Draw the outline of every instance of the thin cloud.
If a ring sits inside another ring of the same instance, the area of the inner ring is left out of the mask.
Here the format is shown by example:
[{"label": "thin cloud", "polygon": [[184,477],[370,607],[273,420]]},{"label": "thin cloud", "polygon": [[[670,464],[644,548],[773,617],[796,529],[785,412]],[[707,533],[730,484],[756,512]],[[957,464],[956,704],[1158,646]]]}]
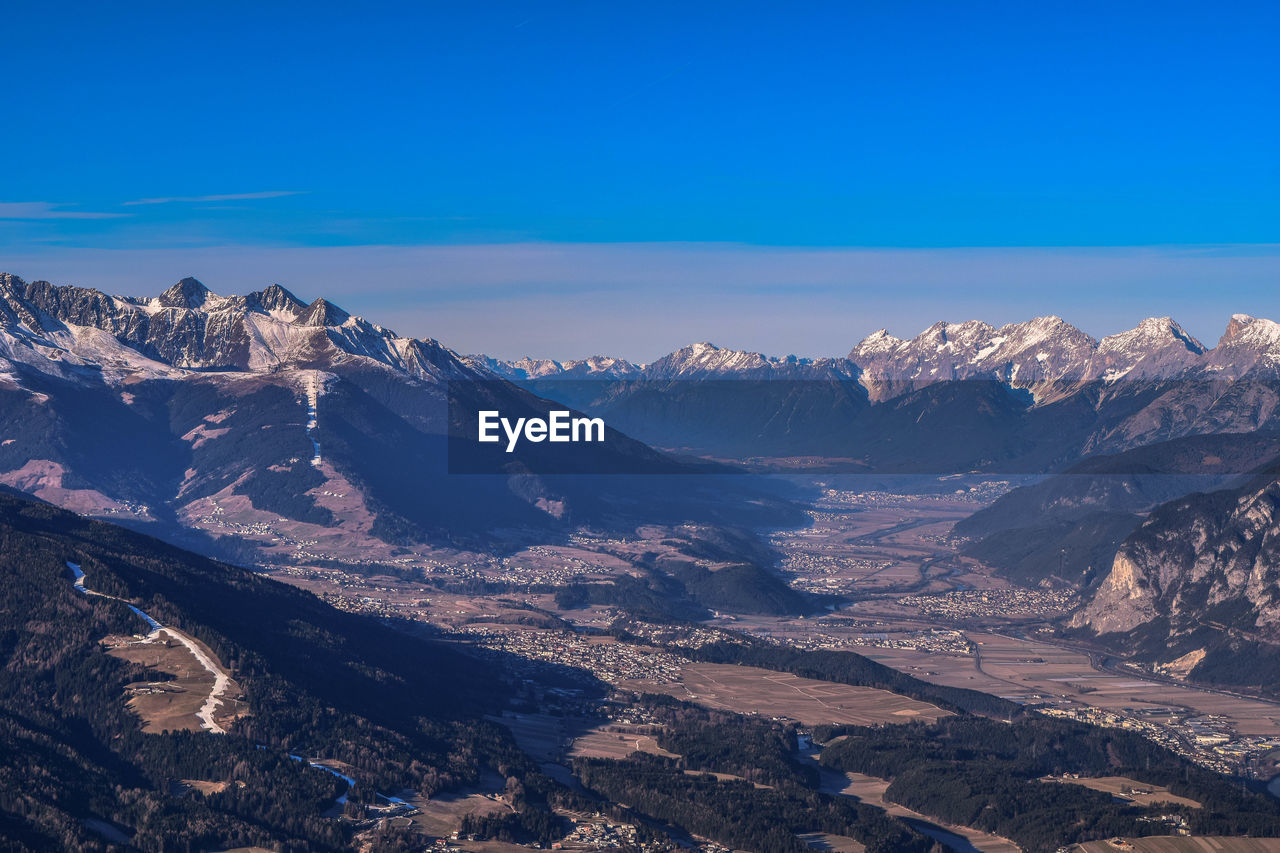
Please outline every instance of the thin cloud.
[{"label": "thin cloud", "polygon": [[87,220],[119,218],[130,214],[97,212],[63,209],[66,205],[47,202],[0,202],[0,219],[11,220],[38,220],[71,219]]},{"label": "thin cloud", "polygon": [[165,204],[172,203],[192,203],[253,200],[262,200],[304,194],[303,191],[263,191],[259,192],[222,194],[213,194],[197,196],[146,198],[124,202],[124,206]]}]

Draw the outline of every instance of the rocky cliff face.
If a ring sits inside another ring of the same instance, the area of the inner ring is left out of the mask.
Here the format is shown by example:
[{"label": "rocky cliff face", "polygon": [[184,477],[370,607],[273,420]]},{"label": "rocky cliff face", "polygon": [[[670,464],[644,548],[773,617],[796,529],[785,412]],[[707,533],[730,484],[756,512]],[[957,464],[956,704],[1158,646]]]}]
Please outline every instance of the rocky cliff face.
[{"label": "rocky cliff face", "polygon": [[1243,314],[1234,314],[1215,348],[1207,353],[1203,361],[1205,370],[1229,379],[1233,379],[1252,374],[1273,377],[1280,375],[1280,324],[1267,319],[1256,318]]},{"label": "rocky cliff face", "polygon": [[1073,625],[1104,634],[1133,631],[1158,619],[1167,620],[1170,634],[1190,631],[1203,624],[1217,625],[1225,634],[1280,643],[1280,480],[1274,472],[1239,488],[1181,498],[1158,508],[1123,544],[1092,601],[1073,617]]}]

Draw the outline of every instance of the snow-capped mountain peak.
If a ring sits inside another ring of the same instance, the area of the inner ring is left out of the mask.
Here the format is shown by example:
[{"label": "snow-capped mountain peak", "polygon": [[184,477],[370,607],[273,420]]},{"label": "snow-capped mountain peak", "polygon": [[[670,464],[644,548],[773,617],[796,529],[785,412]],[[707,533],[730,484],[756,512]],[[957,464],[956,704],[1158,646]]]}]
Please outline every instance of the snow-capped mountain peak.
[{"label": "snow-capped mountain peak", "polygon": [[194,277],[186,277],[161,293],[155,302],[158,307],[197,310],[205,307],[211,296],[214,296],[205,285]]},{"label": "snow-capped mountain peak", "polygon": [[1235,378],[1251,372],[1263,372],[1271,379],[1280,373],[1280,323],[1239,313],[1232,316],[1216,347],[1205,355],[1205,368],[1224,378]]},{"label": "snow-capped mountain peak", "polygon": [[1144,319],[1135,328],[1105,337],[1101,341],[1086,373],[1087,378],[1113,382],[1123,378],[1134,379],[1168,378],[1195,366],[1207,349],[1170,317]]},{"label": "snow-capped mountain peak", "polygon": [[1016,387],[1033,389],[1073,375],[1079,376],[1098,342],[1056,316],[1047,316],[1020,323],[1009,324],[998,329],[982,321],[937,322],[910,340],[902,340],[882,331],[864,340],[850,352],[849,358],[862,369],[865,380],[878,397],[890,396],[900,390],[938,381],[989,378],[1008,382]]},{"label": "snow-capped mountain peak", "polygon": [[1133,353],[1175,343],[1188,351],[1199,355],[1207,349],[1170,317],[1144,319],[1134,329],[1104,337],[1099,344],[1099,353],[1117,352]]},{"label": "snow-capped mountain peak", "polygon": [[261,311],[283,321],[291,321],[297,318],[308,306],[280,284],[272,284],[262,291],[251,293],[245,297],[246,305],[249,309]]},{"label": "snow-capped mountain peak", "polygon": [[1235,345],[1244,343],[1270,349],[1280,343],[1280,324],[1268,319],[1255,318],[1246,314],[1237,313],[1232,316],[1218,346],[1226,344]]},{"label": "snow-capped mountain peak", "polygon": [[562,361],[526,357],[513,361],[506,361],[482,355],[472,355],[464,358],[467,363],[512,381],[527,381],[539,379],[600,379],[604,380],[632,378],[638,375],[642,367],[624,359],[600,355],[596,355],[583,359]]},{"label": "snow-capped mountain peak", "polygon": [[850,355],[851,359],[860,356],[865,357],[890,352],[902,344],[903,340],[888,333],[887,329],[882,328],[869,335],[857,344]]},{"label": "snow-capped mountain peak", "polygon": [[321,297],[313,301],[301,314],[295,321],[302,325],[319,327],[342,326],[352,316],[336,305]]},{"label": "snow-capped mountain peak", "polygon": [[[63,373],[73,364],[102,367],[104,378],[121,377],[131,369],[144,376],[172,370],[275,371],[284,368],[329,368],[337,365],[376,366],[422,379],[471,374],[471,369],[435,341],[406,338],[353,316],[322,297],[307,305],[279,284],[245,296],[222,297],[212,293],[196,278],[185,278],[154,298],[114,297],[93,289],[55,285],[41,281],[28,283],[15,276],[0,274],[0,324],[8,336],[7,357],[25,363],[55,365]],[[27,351],[33,346],[64,355],[35,358]],[[100,330],[118,344],[110,347],[101,335],[84,333],[85,329]]]}]

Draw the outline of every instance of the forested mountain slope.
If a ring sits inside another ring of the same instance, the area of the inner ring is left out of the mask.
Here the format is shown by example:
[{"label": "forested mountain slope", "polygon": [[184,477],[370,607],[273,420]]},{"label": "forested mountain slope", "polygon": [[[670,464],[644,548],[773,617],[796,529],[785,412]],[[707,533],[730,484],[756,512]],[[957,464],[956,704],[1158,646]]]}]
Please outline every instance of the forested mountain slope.
[{"label": "forested mountain slope", "polygon": [[[311,595],[237,568],[207,560],[113,525],[87,520],[31,500],[0,494],[0,743],[9,758],[0,772],[0,848],[108,850],[115,840],[143,850],[220,849],[247,844],[281,845],[293,850],[339,849],[347,843],[346,830],[324,815],[347,785],[290,757],[339,761],[356,782],[349,794],[353,802],[374,801],[377,793],[409,788],[426,793],[474,782],[486,766],[525,779],[532,815],[550,785],[515,747],[505,729],[481,719],[502,706],[509,691],[498,670],[447,645],[410,636],[364,617],[338,612]],[[108,655],[98,641],[109,635],[130,635],[148,630],[124,601],[197,639],[226,664],[245,693],[249,712],[222,736],[198,731],[143,735],[139,719],[126,708],[125,685],[158,676]],[[230,784],[209,796],[174,792],[182,778]],[[75,593],[68,561],[82,566],[89,587],[125,601]]]}]

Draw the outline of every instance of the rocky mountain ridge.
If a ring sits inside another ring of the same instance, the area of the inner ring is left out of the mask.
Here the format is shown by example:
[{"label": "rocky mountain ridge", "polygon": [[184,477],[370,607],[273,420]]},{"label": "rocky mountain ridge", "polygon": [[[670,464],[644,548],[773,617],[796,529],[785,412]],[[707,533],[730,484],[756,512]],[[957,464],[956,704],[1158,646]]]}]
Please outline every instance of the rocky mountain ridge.
[{"label": "rocky mountain ridge", "polygon": [[870,391],[873,400],[887,399],[936,382],[970,379],[992,380],[1035,392],[1082,382],[1114,383],[1123,380],[1160,380],[1180,377],[1234,379],[1249,375],[1280,376],[1280,323],[1236,313],[1215,348],[1206,347],[1170,317],[1148,318],[1129,330],[1097,340],[1058,317],[1046,316],[997,328],[980,321],[938,322],[911,339],[899,338],[882,329],[864,338],[843,358],[770,357],[761,353],[723,348],[707,342],[692,344],[645,365],[605,356],[565,362],[528,358],[510,361],[475,355],[469,359],[498,375],[516,381],[559,379],[609,379],[664,380],[679,378],[807,378],[818,375],[858,378]]},{"label": "rocky mountain ridge", "polygon": [[[192,548],[240,560],[241,553],[222,550],[252,542],[276,559],[329,559],[340,552],[357,561],[390,559],[397,547],[427,543],[472,547],[557,535],[594,514],[605,522],[631,511],[704,517],[740,503],[722,492],[692,498],[700,505],[643,497],[661,478],[632,482],[573,479],[578,470],[556,469],[556,484],[536,475],[532,457],[488,477],[463,476],[451,468],[455,426],[471,410],[487,407],[534,417],[552,405],[432,341],[404,337],[350,314],[323,298],[307,304],[278,284],[243,296],[220,296],[188,277],[152,299],[122,297],[3,275],[0,279],[0,483],[77,512],[138,526]],[[616,432],[608,440],[570,459],[594,472],[642,468],[647,473],[682,473],[685,467]]]},{"label": "rocky mountain ridge", "polygon": [[[861,341],[843,358],[772,357],[700,341],[645,365],[603,355],[568,361],[528,358],[510,361],[483,356],[460,356],[433,340],[406,337],[350,314],[323,297],[307,304],[279,284],[241,296],[218,296],[194,278],[185,278],[154,298],[112,296],[92,289],[23,280],[0,273],[0,326],[8,333],[3,343],[8,350],[28,348],[40,337],[66,351],[63,363],[106,361],[154,373],[164,368],[266,372],[289,368],[314,369],[341,364],[378,365],[425,381],[485,373],[518,382],[549,379],[658,380],[725,378],[857,378],[877,401],[936,382],[984,378],[1034,392],[1065,383],[1184,377],[1234,379],[1249,375],[1280,376],[1280,323],[1234,314],[1216,347],[1207,348],[1169,317],[1146,319],[1133,329],[1096,340],[1056,315],[996,327],[980,321],[937,323],[910,339],[898,338],[881,329]],[[132,350],[147,361],[138,361],[130,353],[106,352],[118,345]],[[107,332],[116,345],[83,330]]]},{"label": "rocky mountain ridge", "polygon": [[1280,487],[1280,469],[1272,468],[1240,486],[1177,498],[1155,509],[1122,543],[1096,591],[1072,617],[1070,625],[1098,636],[1104,642],[1184,677],[1245,686],[1272,685],[1280,669]]},{"label": "rocky mountain ridge", "polygon": [[[307,305],[279,284],[242,296],[219,297],[194,278],[185,278],[154,298],[116,297],[88,288],[55,285],[42,281],[28,282],[8,274],[0,274],[0,356],[22,361],[38,368],[47,360],[102,368],[104,377],[169,375],[165,368],[193,371],[227,371],[269,373],[285,369],[322,369],[376,366],[429,382],[477,372],[435,341],[407,338],[347,313],[322,297]],[[93,333],[105,332],[112,340]]]},{"label": "rocky mountain ridge", "polygon": [[[331,541],[356,541],[363,552],[390,560],[394,546],[490,530],[567,529],[589,511],[601,520],[624,505],[675,511],[673,493],[652,489],[611,499],[600,487],[558,491],[536,477],[448,479],[446,381],[468,379],[505,405],[527,406],[533,393],[578,406],[555,391],[582,383],[581,407],[606,406],[609,424],[660,447],[714,453],[717,441],[727,457],[830,455],[868,471],[1063,470],[1081,460],[1201,435],[1186,463],[1226,477],[1249,466],[1232,458],[1232,434],[1280,430],[1280,323],[1235,314],[1217,345],[1208,349],[1169,318],[1148,319],[1129,331],[1095,340],[1054,316],[997,328],[978,322],[935,325],[909,341],[878,331],[843,358],[773,358],[700,342],[644,366],[602,356],[567,362],[461,357],[437,342],[400,336],[320,298],[308,304],[277,284],[244,296],[221,296],[186,278],[155,298],[126,297],[0,275],[0,483],[83,513],[187,530],[237,543],[251,536],[284,553],[327,559]],[[1120,547],[1075,625],[1112,637],[1132,631],[1179,653],[1212,655],[1227,642],[1280,641],[1276,478],[1230,491],[1180,498],[1157,509]],[[1070,526],[1087,509],[1140,513],[1170,492],[1130,488],[1128,474],[1152,470],[1153,461],[1139,455],[1107,492],[1089,485],[1042,492]],[[1193,622],[1202,612],[1222,627],[1216,640]],[[703,492],[704,506],[719,507],[723,492],[682,489]]]}]

